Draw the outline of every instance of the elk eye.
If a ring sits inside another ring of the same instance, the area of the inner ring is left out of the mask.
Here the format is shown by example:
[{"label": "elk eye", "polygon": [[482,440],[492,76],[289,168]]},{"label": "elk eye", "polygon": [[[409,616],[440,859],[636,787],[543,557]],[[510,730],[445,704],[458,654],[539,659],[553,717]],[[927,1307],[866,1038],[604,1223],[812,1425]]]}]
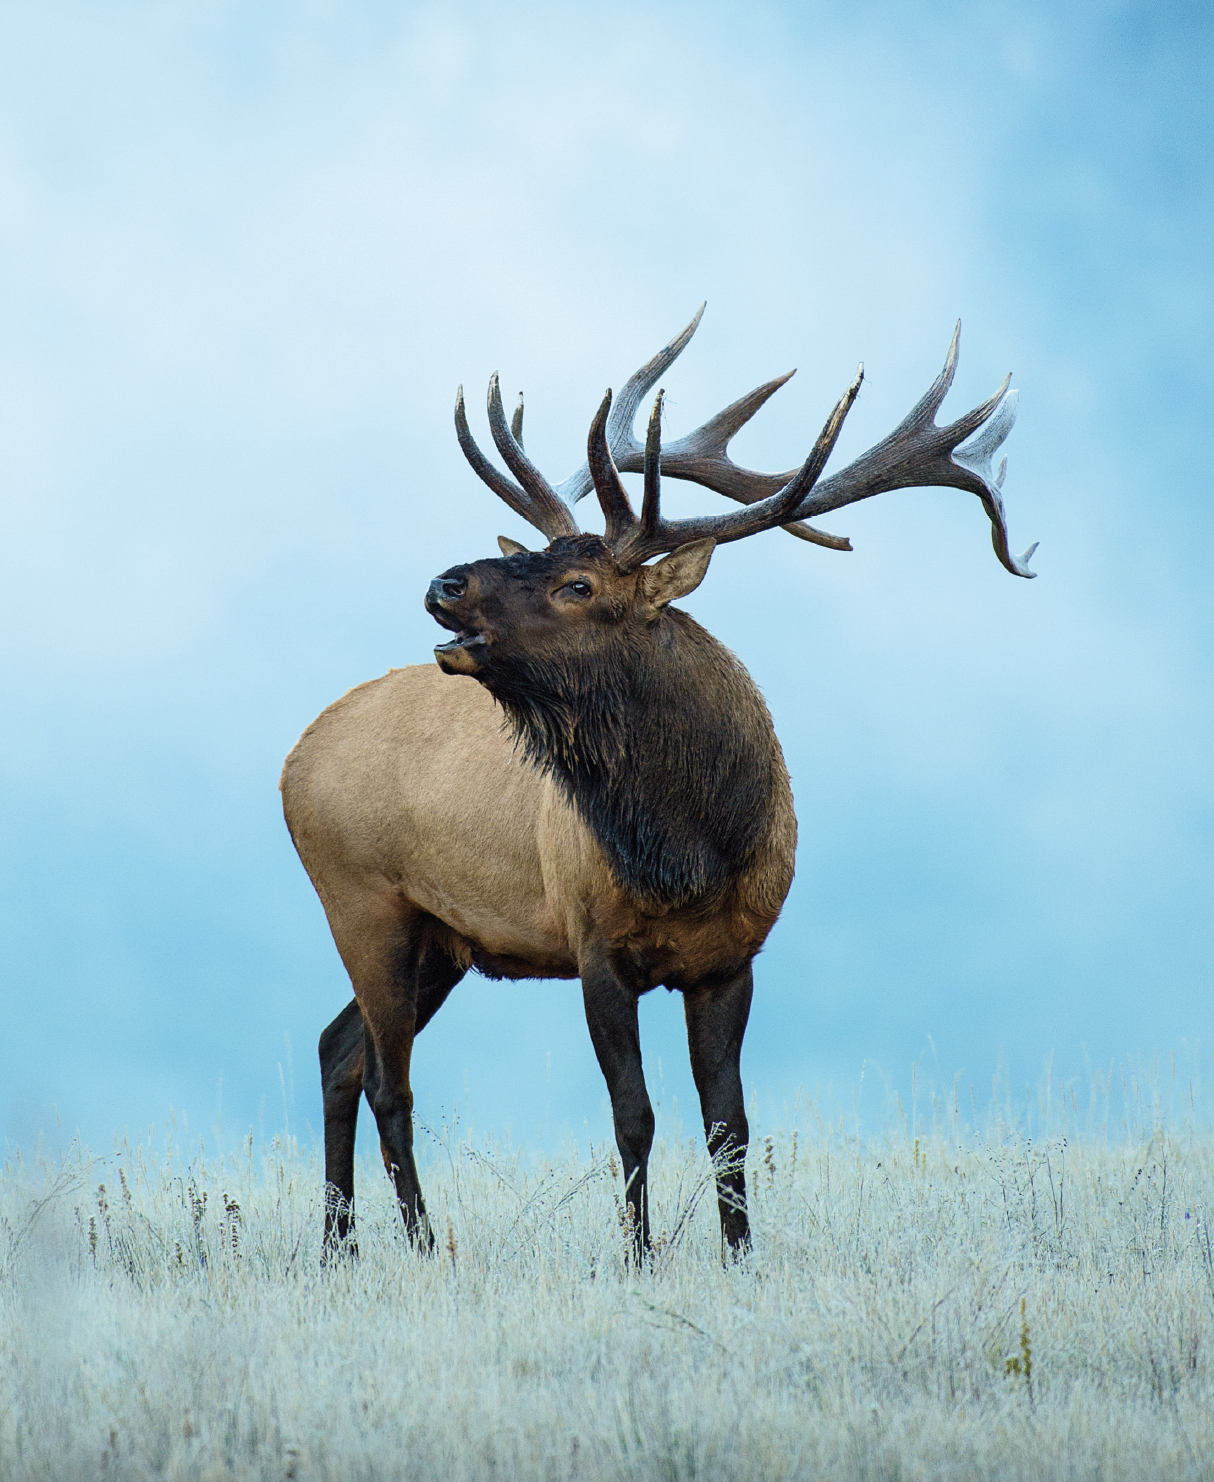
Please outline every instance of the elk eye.
[{"label": "elk eye", "polygon": [[589,597],[592,593],[592,589],[589,583],[581,579],[573,581],[569,585],[569,590],[579,597]]}]

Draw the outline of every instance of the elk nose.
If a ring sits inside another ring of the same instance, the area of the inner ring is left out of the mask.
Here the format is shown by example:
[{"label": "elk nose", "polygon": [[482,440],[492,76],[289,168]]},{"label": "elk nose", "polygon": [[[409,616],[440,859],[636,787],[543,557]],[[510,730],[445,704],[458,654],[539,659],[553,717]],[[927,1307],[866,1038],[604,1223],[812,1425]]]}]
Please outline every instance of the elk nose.
[{"label": "elk nose", "polygon": [[441,605],[445,601],[455,601],[462,597],[467,589],[467,583],[464,578],[439,576],[432,580],[428,592],[429,602]]}]

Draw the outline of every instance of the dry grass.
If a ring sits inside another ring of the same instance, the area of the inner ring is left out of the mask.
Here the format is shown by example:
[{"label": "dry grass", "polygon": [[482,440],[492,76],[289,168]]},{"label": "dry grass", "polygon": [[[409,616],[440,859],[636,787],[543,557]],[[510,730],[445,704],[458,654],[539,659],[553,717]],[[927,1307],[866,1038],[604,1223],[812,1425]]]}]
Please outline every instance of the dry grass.
[{"label": "dry grass", "polygon": [[722,1268],[705,1156],[692,1142],[662,1142],[655,1155],[655,1228],[666,1233],[651,1273],[626,1267],[609,1153],[544,1160],[446,1132],[431,1140],[425,1180],[439,1248],[419,1258],[403,1241],[381,1170],[360,1166],[360,1261],[319,1266],[320,1176],[316,1160],[281,1139],[257,1167],[251,1152],[221,1161],[129,1150],[98,1163],[81,1158],[54,1171],[10,1163],[0,1190],[0,1474],[5,1480],[90,1478],[532,1478],[795,1478],[1214,1478],[1214,1250],[1214,1136],[1156,1128],[1115,1143],[1059,1137],[1033,1144],[997,1126],[981,1138],[958,1130],[862,1142],[820,1125],[753,1145],[749,1170],[757,1251],[746,1265]]}]

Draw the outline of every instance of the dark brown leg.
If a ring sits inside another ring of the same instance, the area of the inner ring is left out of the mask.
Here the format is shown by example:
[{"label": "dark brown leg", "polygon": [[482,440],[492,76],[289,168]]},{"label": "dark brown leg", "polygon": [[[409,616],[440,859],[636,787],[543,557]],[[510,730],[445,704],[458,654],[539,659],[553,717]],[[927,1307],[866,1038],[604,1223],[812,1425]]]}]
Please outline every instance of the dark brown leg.
[{"label": "dark brown leg", "polygon": [[389,973],[356,987],[365,1027],[363,1087],[376,1119],[385,1163],[393,1182],[409,1238],[426,1250],[434,1247],[434,1238],[428,1223],[413,1154],[412,1095],[409,1076],[413,1041],[465,972],[445,951],[445,928],[426,915],[407,922],[393,941]]},{"label": "dark brown leg", "polygon": [[409,1239],[427,1248],[433,1248],[434,1238],[428,1224],[413,1154],[412,1096],[409,1077],[412,1048],[415,1032],[415,1004],[409,995],[387,1005],[378,1002],[372,1010],[364,1010],[366,1025],[364,1040],[364,1088],[376,1120],[385,1166],[391,1176]]},{"label": "dark brown leg", "polygon": [[717,1186],[724,1249],[735,1255],[750,1249],[751,1240],[747,1214],[744,1165],[749,1136],[740,1071],[740,1054],[752,996],[752,971],[749,964],[736,978],[724,984],[684,991],[685,1007],[692,1072],[700,1098],[709,1152],[719,1166]]},{"label": "dark brown leg", "polygon": [[364,1091],[376,1117],[385,1164],[394,1183],[410,1237],[431,1245],[412,1152],[412,1096],[408,1079],[413,1040],[435,1014],[464,972],[445,951],[445,929],[430,916],[415,916],[403,922],[390,903],[379,901],[345,922],[339,945],[358,995],[322,1034],[320,1051],[325,1110],[326,1178],[325,1251],[329,1252],[353,1231],[353,1160],[359,1096]]},{"label": "dark brown leg", "polygon": [[353,1240],[354,1152],[358,1108],[363,1089],[363,1019],[356,1000],[352,1000],[322,1034],[319,1042],[323,1103],[325,1159],[325,1202],[324,1257],[328,1258],[336,1246],[349,1240],[349,1253],[357,1253]]},{"label": "dark brown leg", "polygon": [[655,1119],[644,1080],[639,1035],[637,994],[626,985],[604,956],[595,954],[581,964],[585,1010],[591,1038],[611,1099],[615,1133],[623,1167],[627,1204],[633,1232],[633,1256],[638,1266],[650,1249],[650,1231],[647,1186],[647,1162],[654,1134]]}]

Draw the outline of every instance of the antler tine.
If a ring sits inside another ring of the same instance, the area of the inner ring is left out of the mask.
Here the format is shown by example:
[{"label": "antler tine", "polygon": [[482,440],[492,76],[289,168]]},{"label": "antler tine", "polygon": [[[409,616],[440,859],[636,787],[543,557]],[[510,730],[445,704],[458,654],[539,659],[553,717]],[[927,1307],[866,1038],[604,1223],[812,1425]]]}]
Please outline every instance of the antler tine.
[{"label": "antler tine", "polygon": [[996,475],[992,473],[991,458],[1011,430],[1017,411],[1017,393],[1010,389],[1010,375],[992,397],[945,428],[937,427],[933,417],[950,385],[956,365],[960,327],[958,323],[943,370],[930,389],[895,430],[843,470],[822,482],[793,512],[797,519],[812,517],[883,492],[904,487],[946,486],[960,488],[979,495],[991,521],[993,547],[1002,564],[1013,574],[1029,579],[1035,576],[1027,564],[1037,544],[1016,557],[1010,551],[1005,513],[1000,493],[1004,468]]},{"label": "antler tine", "polygon": [[786,486],[792,474],[768,475],[743,470],[728,458],[726,450],[733,437],[757,412],[774,393],[796,374],[794,369],[762,385],[732,403],[693,432],[669,444],[663,452],[663,471],[668,475],[703,483],[702,475],[714,478],[715,492],[727,492],[720,485],[731,484],[748,496],[740,502],[753,503],[761,488],[763,497]]},{"label": "antler tine", "polygon": [[577,534],[579,528],[570,511],[527,456],[507,425],[501,397],[498,374],[494,373],[490,380],[488,394],[488,416],[495,445],[512,473],[517,477],[531,503],[531,513],[526,517],[551,540],[564,536]]},{"label": "antler tine", "polygon": [[642,450],[636,442],[632,429],[636,413],[644,397],[678,358],[698,328],[706,307],[705,301],[687,326],[626,382],[617,401],[608,433],[614,454],[625,452],[641,454]]},{"label": "antler tine", "polygon": [[[745,504],[752,504],[787,487],[797,470],[769,475],[740,467],[730,459],[726,450],[733,437],[796,372],[791,371],[760,386],[722,410],[696,430],[667,446],[662,453],[662,471],[664,475],[693,481]],[[792,534],[830,548],[851,550],[850,542],[803,524],[788,528]],[[629,436],[631,447],[616,450],[616,463],[621,472],[642,472],[645,452]]]},{"label": "antler tine", "polygon": [[997,474],[992,471],[992,457],[1012,429],[1018,412],[1018,391],[1005,389],[1003,393],[989,420],[973,438],[953,451],[952,460],[973,474],[982,486],[976,490],[986,509],[992,525],[992,544],[1001,562],[1016,574],[1032,578],[1036,575],[1026,565],[1039,545],[1036,541],[1017,558],[1009,550],[1005,511],[1000,492],[1007,470],[1007,457],[1002,458]]},{"label": "antler tine", "polygon": [[720,544],[733,541],[783,523],[816,482],[832,451],[846,416],[858,393],[864,375],[862,366],[833,410],[806,461],[784,488],[742,510],[721,515],[666,522],[660,517],[658,485],[660,410],[660,396],[649,424],[645,509],[649,516],[650,528],[646,529],[645,517],[612,549],[622,569],[632,569],[648,557],[699,539],[712,538]]},{"label": "antler tine", "polygon": [[607,430],[612,403],[612,391],[608,389],[592,423],[588,439],[588,463],[596,492],[606,520],[605,538],[608,544],[614,546],[637,521],[614,464],[608,443]]},{"label": "antler tine", "polygon": [[[630,377],[615,400],[606,428],[607,443],[618,471],[641,471],[643,451],[635,439],[632,428],[636,413],[642,399],[684,350],[698,327],[706,307],[705,302],[686,327]],[[557,493],[571,508],[595,486],[588,461],[555,489]],[[625,461],[635,457],[635,467],[625,468]]]},{"label": "antler tine", "polygon": [[644,456],[644,490],[641,523],[642,534],[647,537],[656,534],[660,525],[661,417],[664,399],[664,391],[660,390],[655,400],[648,425]]},{"label": "antler tine", "polygon": [[784,532],[822,547],[842,551],[851,552],[853,547],[849,538],[832,535],[804,521],[783,523],[780,527]]},{"label": "antler tine", "polygon": [[462,385],[458,388],[455,409],[455,425],[460,446],[467,460],[477,475],[520,516],[539,528],[530,500],[525,491],[503,475],[482,453],[472,436],[468,425]]},{"label": "antler tine", "polygon": [[952,385],[958,360],[961,323],[959,318],[953,332],[943,368],[932,384],[912,409],[900,427],[930,425],[934,423],[935,415]]},{"label": "antler tine", "polygon": [[520,391],[517,405],[513,414],[511,422],[511,435],[521,448],[523,448],[523,427],[524,405],[523,393]]},{"label": "antler tine", "polygon": [[[768,475],[739,468],[726,456],[727,445],[735,434],[794,372],[790,372],[741,397],[694,432],[668,446],[662,454],[662,470],[669,476],[690,479],[747,505],[784,489],[797,471]],[[645,453],[633,434],[633,422],[642,399],[680,355],[696,331],[706,307],[703,303],[689,324],[630,378],[614,401],[606,429],[607,444],[618,472],[643,472]],[[570,508],[575,505],[595,484],[588,461],[554,490]],[[788,527],[790,532],[814,543],[838,549],[851,550],[850,542],[802,524]]]}]

